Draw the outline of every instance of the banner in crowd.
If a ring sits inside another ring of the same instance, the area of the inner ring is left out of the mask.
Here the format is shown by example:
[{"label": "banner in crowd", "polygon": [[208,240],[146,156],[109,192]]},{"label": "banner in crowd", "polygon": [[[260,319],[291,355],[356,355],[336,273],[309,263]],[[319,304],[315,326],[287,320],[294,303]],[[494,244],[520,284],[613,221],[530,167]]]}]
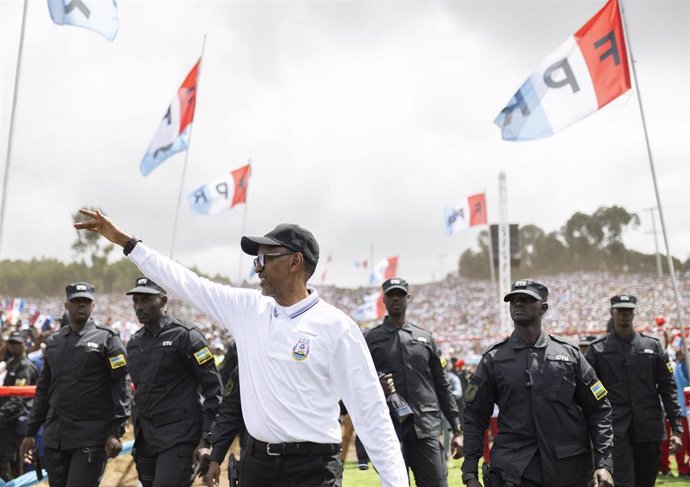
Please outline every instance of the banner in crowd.
[{"label": "banner in crowd", "polygon": [[57,25],[72,25],[89,29],[100,34],[112,42],[118,33],[119,24],[116,1],[112,0],[48,0],[48,6],[51,18]]},{"label": "banner in crowd", "polygon": [[249,164],[235,170],[229,172],[227,176],[218,180],[204,185],[198,188],[189,194],[187,198],[191,208],[195,212],[201,214],[217,214],[224,210],[233,208],[236,204],[246,203],[247,192],[248,188],[248,181],[251,174],[251,168]]},{"label": "banner in crowd", "polygon": [[188,148],[189,134],[194,116],[196,100],[196,91],[197,81],[201,60],[199,60],[187,75],[163,117],[156,133],[147,150],[146,154],[140,164],[141,175],[146,176],[169,157]]},{"label": "banner in crowd", "polygon": [[378,262],[373,266],[372,273],[370,277],[370,284],[374,285],[377,284],[382,284],[386,280],[394,277],[397,275],[398,259],[397,255],[392,257],[389,257]]},{"label": "banner in crowd", "polygon": [[12,325],[16,324],[25,308],[26,304],[25,300],[21,298],[4,298],[2,301],[3,316],[2,319],[4,325],[10,324]]},{"label": "banner in crowd", "polygon": [[547,137],[590,115],[630,89],[631,85],[626,48],[618,0],[609,0],[607,4],[578,31],[545,59],[520,88],[494,121],[502,129],[502,139],[512,141],[529,140]]},{"label": "banner in crowd", "polygon": [[450,236],[461,230],[469,228],[474,226],[487,224],[487,213],[485,195],[482,193],[468,196],[467,200],[454,207],[448,207],[444,208],[444,218],[446,234]]},{"label": "banner in crowd", "polygon": [[364,296],[364,303],[358,306],[354,311],[352,315],[353,320],[358,321],[370,321],[379,319],[385,316],[386,311],[383,301],[383,294],[381,291]]}]

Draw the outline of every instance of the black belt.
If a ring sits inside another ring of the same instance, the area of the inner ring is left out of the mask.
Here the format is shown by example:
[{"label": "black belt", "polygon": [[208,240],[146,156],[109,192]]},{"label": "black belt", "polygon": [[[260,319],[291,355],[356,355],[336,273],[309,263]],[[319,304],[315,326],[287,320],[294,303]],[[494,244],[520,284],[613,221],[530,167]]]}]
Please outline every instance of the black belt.
[{"label": "black belt", "polygon": [[260,441],[250,437],[248,446],[253,451],[257,453],[263,453],[270,456],[309,455],[331,455],[340,453],[342,449],[341,443],[327,444],[307,442],[283,443],[268,443]]}]

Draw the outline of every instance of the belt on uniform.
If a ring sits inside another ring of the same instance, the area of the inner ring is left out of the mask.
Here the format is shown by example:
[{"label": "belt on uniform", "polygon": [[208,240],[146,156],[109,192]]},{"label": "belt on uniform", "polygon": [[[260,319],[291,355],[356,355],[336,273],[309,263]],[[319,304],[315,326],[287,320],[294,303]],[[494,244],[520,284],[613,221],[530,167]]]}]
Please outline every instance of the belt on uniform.
[{"label": "belt on uniform", "polygon": [[305,442],[283,443],[267,443],[251,438],[249,442],[249,446],[254,452],[261,453],[265,453],[270,456],[285,456],[298,455],[302,456],[313,455],[331,455],[340,453],[342,446],[340,443],[328,444]]}]

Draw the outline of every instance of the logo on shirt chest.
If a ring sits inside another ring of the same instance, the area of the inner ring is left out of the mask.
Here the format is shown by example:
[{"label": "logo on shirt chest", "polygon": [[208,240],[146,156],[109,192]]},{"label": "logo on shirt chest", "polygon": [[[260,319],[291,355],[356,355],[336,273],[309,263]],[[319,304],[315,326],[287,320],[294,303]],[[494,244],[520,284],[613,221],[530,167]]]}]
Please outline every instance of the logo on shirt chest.
[{"label": "logo on shirt chest", "polygon": [[301,361],[307,359],[310,351],[310,338],[300,337],[295,345],[292,350],[292,356],[294,360]]}]

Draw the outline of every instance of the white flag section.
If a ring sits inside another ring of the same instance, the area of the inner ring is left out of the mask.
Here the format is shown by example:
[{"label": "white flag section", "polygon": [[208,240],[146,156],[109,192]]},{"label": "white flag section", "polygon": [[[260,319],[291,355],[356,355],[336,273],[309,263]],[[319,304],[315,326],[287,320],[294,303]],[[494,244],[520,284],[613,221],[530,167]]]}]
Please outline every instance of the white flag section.
[{"label": "white flag section", "polygon": [[383,303],[383,296],[381,291],[364,296],[364,303],[358,306],[354,311],[352,315],[353,320],[358,321],[370,321],[382,318],[385,314],[385,307]]},{"label": "white flag section", "polygon": [[235,190],[235,183],[231,172],[226,177],[204,185],[198,188],[188,195],[187,197],[191,210],[200,214],[217,214],[232,207],[233,197]]},{"label": "white flag section", "polygon": [[373,266],[372,273],[370,276],[370,284],[374,285],[381,284],[386,280],[394,277],[397,275],[398,257],[394,256],[379,261]]},{"label": "white flag section", "polygon": [[113,41],[118,31],[119,23],[117,12],[117,6],[115,0],[48,0],[48,6],[52,20],[59,25],[67,24],[87,28],[102,35],[109,40]]},{"label": "white flag section", "polygon": [[452,235],[461,230],[468,229],[470,226],[470,214],[467,200],[463,203],[461,203],[452,208],[448,207],[444,208],[444,218],[446,233],[448,235]]}]

